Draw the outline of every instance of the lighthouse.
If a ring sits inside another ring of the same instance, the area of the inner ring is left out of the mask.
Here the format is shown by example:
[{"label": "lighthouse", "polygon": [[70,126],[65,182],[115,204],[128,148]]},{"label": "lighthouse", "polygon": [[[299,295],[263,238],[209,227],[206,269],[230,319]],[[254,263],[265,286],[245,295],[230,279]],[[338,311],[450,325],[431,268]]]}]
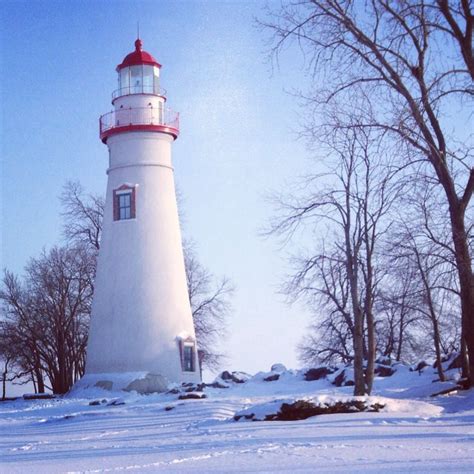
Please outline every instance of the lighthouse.
[{"label": "lighthouse", "polygon": [[107,173],[108,177],[101,244],[98,260],[87,353],[85,379],[96,380],[99,386],[110,389],[126,388],[144,392],[163,391],[169,383],[200,382],[200,369],[192,315],[187,287],[171,155],[172,146],[179,134],[179,115],[167,108],[166,92],[160,86],[161,66],[153,56],[142,49],[142,40],[136,39],[134,51],[126,56],[116,69],[118,76],[118,88],[112,95],[113,111],[100,117],[100,139],[108,147],[109,159]]}]

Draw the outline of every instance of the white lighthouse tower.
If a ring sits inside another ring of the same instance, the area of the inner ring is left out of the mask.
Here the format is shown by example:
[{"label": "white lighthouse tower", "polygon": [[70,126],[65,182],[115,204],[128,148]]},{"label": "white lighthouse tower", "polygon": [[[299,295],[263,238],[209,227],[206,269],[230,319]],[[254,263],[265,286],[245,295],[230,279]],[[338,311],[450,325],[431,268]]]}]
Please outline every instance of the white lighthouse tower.
[{"label": "white lighthouse tower", "polygon": [[[100,386],[113,389],[141,387],[143,391],[156,391],[164,388],[164,382],[200,382],[200,373],[193,322],[187,287],[171,157],[171,148],[179,133],[179,115],[167,109],[165,93],[159,82],[161,65],[148,53],[142,50],[142,42],[137,38],[134,52],[128,54],[117,68],[118,76],[118,88],[112,95],[114,110],[100,118],[100,138],[109,150],[108,180],[101,246],[99,254],[86,363],[86,379],[100,378]],[[119,379],[124,387],[110,386]]]}]

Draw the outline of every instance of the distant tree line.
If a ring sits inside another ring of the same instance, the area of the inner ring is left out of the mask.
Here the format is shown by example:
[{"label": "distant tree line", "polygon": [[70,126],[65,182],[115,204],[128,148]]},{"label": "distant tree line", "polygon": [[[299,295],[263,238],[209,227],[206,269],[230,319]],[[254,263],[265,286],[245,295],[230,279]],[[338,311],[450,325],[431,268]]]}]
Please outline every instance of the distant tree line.
[{"label": "distant tree line", "polygon": [[[21,278],[5,269],[0,287],[1,316],[0,321],[0,360],[3,364],[2,377],[2,397],[6,398],[6,383],[14,381],[21,383],[32,382],[36,392],[43,393],[47,389],[59,394],[66,393],[77,380],[84,374],[87,342],[97,258],[100,245],[105,200],[100,196],[86,194],[78,182],[68,182],[65,186],[61,198],[63,211],[65,243],[48,251],[44,250],[39,257],[30,259]],[[225,334],[226,320],[230,307],[230,299],[233,289],[228,279],[217,280],[199,261],[192,245],[188,244],[185,248],[185,264],[190,301],[203,368],[216,369],[224,356],[217,351],[218,344]]]},{"label": "distant tree line", "polygon": [[445,379],[440,359],[450,351],[460,351],[465,386],[474,386],[474,281],[472,272],[474,165],[472,133],[472,106],[474,95],[473,14],[471,1],[430,0],[410,1],[301,0],[284,2],[280,10],[271,12],[262,25],[273,33],[274,54],[278,55],[294,40],[309,60],[310,90],[299,93],[307,122],[302,134],[317,154],[314,174],[308,175],[290,195],[277,196],[279,211],[269,231],[306,248],[293,258],[294,272],[283,288],[291,298],[307,301],[314,315],[312,325],[300,349],[304,362],[351,362],[354,366],[356,396],[371,392],[377,356],[408,361],[431,355],[435,356],[440,380]]}]

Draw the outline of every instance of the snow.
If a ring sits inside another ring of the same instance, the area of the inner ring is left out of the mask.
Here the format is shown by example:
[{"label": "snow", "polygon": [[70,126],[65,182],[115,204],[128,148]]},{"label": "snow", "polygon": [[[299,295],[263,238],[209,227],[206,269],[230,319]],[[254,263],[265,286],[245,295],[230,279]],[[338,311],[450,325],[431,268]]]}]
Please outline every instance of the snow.
[{"label": "snow", "polygon": [[[234,414],[250,409],[264,414],[278,409],[282,402],[290,403],[299,400],[327,403],[352,399],[352,387],[335,387],[326,379],[310,382],[304,381],[304,371],[278,369],[281,378],[271,382],[264,381],[272,372],[257,374],[244,383],[226,382],[229,388],[205,388],[207,399],[178,400],[178,394],[139,395],[135,392],[108,392],[99,388],[83,389],[66,397],[49,400],[18,400],[0,403],[0,473],[114,472],[178,472],[182,473],[263,472],[404,472],[472,472],[474,456],[474,390],[455,392],[447,396],[429,397],[433,393],[452,386],[454,382],[434,382],[437,373],[430,366],[419,373],[399,364],[393,377],[377,378],[373,396],[362,398],[368,402],[386,405],[381,411],[316,416],[300,421],[234,421]],[[456,380],[457,372],[451,371],[447,374]]]}]

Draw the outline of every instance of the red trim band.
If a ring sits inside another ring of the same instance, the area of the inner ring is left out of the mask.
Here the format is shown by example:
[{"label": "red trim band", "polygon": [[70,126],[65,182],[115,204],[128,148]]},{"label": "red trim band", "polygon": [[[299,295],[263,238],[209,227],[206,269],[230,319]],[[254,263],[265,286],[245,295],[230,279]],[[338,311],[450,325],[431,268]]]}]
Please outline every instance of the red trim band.
[{"label": "red trim band", "polygon": [[170,134],[176,139],[179,134],[179,130],[173,127],[165,125],[135,124],[130,125],[115,127],[110,128],[100,134],[100,138],[105,145],[109,136],[119,133],[128,132],[139,131],[143,131],[163,133]]}]

